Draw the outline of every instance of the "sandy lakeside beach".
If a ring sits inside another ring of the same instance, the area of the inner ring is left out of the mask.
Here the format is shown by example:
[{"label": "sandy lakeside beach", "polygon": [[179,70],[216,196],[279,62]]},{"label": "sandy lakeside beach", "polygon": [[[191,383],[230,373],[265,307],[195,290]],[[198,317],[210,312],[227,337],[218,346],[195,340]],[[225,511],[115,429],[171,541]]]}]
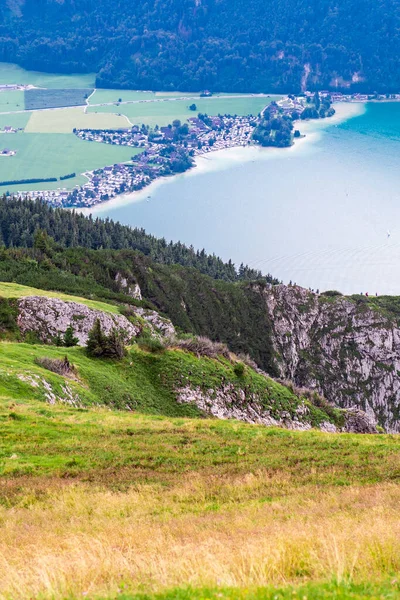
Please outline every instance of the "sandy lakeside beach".
[{"label": "sandy lakeside beach", "polygon": [[352,118],[362,115],[366,109],[366,103],[338,103],[334,105],[336,113],[332,117],[325,119],[305,121],[300,120],[294,122],[294,129],[299,129],[303,137],[297,138],[292,146],[287,148],[264,147],[258,146],[234,147],[210,152],[195,158],[195,167],[184,173],[158,178],[141,190],[119,195],[107,201],[86,209],[80,209],[83,214],[93,214],[101,216],[101,212],[107,212],[112,209],[142,201],[151,201],[151,197],[160,186],[173,183],[179,178],[197,176],[207,172],[228,169],[240,164],[262,160],[270,160],[276,157],[282,157],[283,152],[288,155],[302,151],[309,148],[319,140],[325,130]]}]

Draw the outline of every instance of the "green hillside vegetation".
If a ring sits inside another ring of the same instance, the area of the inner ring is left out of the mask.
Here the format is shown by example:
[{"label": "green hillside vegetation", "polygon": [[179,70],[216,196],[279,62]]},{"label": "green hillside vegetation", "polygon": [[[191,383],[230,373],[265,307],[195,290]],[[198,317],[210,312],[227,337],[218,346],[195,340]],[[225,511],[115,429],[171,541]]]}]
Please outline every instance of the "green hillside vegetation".
[{"label": "green hillside vegetation", "polygon": [[[176,404],[174,390],[183,383],[210,389],[220,383],[222,378],[250,391],[266,385],[269,401],[287,409],[298,400],[289,389],[249,371],[238,378],[229,360],[197,358],[192,354],[173,349],[154,354],[134,345],[126,358],[118,362],[88,358],[82,348],[63,349],[52,346],[0,342],[0,561],[8,560],[0,581],[0,597],[54,599],[87,597],[95,599],[199,598],[263,599],[288,598],[395,598],[400,555],[398,514],[399,436],[363,436],[290,431],[236,422],[202,418],[195,406]],[[66,378],[41,366],[43,359],[62,359],[66,352],[74,371]],[[378,516],[371,521],[371,510]]]},{"label": "green hillside vegetation", "polygon": [[137,252],[128,250],[120,251],[89,251],[82,249],[61,250],[48,253],[36,250],[12,249],[0,252],[0,280],[66,293],[97,300],[128,304],[137,303],[114,281],[118,272],[127,277],[132,283],[139,282],[147,306],[159,310],[170,318],[177,327],[186,332],[202,335],[227,343],[232,350],[238,353],[249,353],[258,364],[272,374],[276,374],[271,345],[268,341],[270,337],[270,323],[265,309],[262,292],[263,284],[255,287],[246,283],[238,284],[215,280],[191,268],[158,264]]},{"label": "green hillside vegetation", "polygon": [[36,0],[8,1],[0,9],[0,34],[3,40],[0,57],[31,69],[40,68],[50,72],[97,72],[97,87],[166,90],[218,90],[230,92],[297,92],[305,82],[310,88],[394,92],[399,89],[399,32],[400,14],[397,0],[378,3],[368,0],[361,11],[356,0],[343,0],[339,3],[328,0],[317,8],[313,3],[275,0],[266,4],[260,0],[249,0],[244,7],[240,0],[202,0],[201,5],[190,0],[150,1],[133,5],[129,0],[63,0],[49,0],[40,4]]}]

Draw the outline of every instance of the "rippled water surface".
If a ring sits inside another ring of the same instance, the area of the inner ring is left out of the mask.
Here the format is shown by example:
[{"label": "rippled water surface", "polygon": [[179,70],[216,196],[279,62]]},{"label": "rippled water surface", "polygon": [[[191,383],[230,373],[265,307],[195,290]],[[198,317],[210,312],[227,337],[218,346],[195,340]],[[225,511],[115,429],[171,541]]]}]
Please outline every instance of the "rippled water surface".
[{"label": "rippled water surface", "polygon": [[293,150],[242,150],[228,159],[211,159],[213,170],[206,170],[200,166],[197,173],[178,177],[151,190],[151,199],[146,201],[147,193],[142,195],[144,201],[100,208],[99,216],[107,215],[126,224],[143,227],[150,233],[168,239],[179,240],[238,262],[246,262],[287,282],[291,280],[307,287],[340,290],[347,293],[400,293],[400,103],[368,104],[364,113],[338,124],[306,124],[307,138]]}]

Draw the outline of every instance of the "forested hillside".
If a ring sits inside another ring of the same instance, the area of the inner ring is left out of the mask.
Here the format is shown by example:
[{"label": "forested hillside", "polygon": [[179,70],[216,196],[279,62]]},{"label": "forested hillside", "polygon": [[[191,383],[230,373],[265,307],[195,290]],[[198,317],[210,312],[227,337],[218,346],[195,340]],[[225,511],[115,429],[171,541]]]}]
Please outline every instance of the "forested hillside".
[{"label": "forested hillside", "polygon": [[367,0],[363,3],[352,0],[293,1],[272,0],[267,3],[257,0],[172,0],[142,2],[125,0],[9,0],[0,6],[0,60],[16,62],[25,68],[58,72],[96,72],[98,87],[127,87],[143,89],[185,90],[216,89],[221,91],[256,92],[299,91],[302,87],[362,89],[368,91],[391,91],[400,88],[400,0]]},{"label": "forested hillside", "polygon": [[204,250],[198,251],[179,242],[174,243],[149,235],[142,229],[122,225],[109,219],[93,219],[76,212],[53,208],[41,200],[20,200],[4,196],[0,200],[0,246],[11,247],[33,247],[35,243],[35,235],[38,229],[44,231],[60,245],[65,248],[81,247],[94,250],[103,249],[129,249],[138,250],[158,263],[175,264],[196,268],[200,273],[206,274],[213,278],[227,281],[252,280],[263,279],[269,283],[280,283],[270,275],[263,276],[261,272],[242,265],[237,269],[231,261],[226,262],[214,255],[208,255]]}]

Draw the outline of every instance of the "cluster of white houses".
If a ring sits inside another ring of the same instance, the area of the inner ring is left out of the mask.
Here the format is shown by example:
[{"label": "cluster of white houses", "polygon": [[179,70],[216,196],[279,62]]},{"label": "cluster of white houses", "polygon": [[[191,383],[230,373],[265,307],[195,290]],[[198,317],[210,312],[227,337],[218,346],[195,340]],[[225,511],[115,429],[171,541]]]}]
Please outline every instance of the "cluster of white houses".
[{"label": "cluster of white houses", "polygon": [[[144,126],[134,126],[130,129],[110,130],[73,130],[80,139],[87,141],[135,148],[141,151],[133,157],[131,162],[109,166],[97,170],[84,173],[88,182],[69,191],[65,188],[49,191],[19,192],[19,196],[40,196],[54,206],[73,206],[90,207],[115,196],[124,193],[142,189],[156,178],[187,170],[195,164],[193,158],[216,150],[249,145],[252,141],[252,134],[259,121],[259,116],[248,116],[226,115],[212,116],[200,115],[188,119],[188,124],[181,125],[179,121],[167,127],[156,128],[151,130]],[[315,92],[306,92],[299,96],[289,96],[267,106],[270,112],[285,115],[301,114],[312,102]],[[349,95],[321,90],[319,96],[321,100],[327,97],[333,102],[360,102],[375,99],[387,99],[400,100],[400,93],[388,96],[353,94]],[[6,127],[4,132],[13,132],[12,128]]]},{"label": "cluster of white houses", "polygon": [[203,115],[189,119],[189,127],[177,125],[160,128],[156,131],[143,127],[135,126],[128,130],[76,130],[75,134],[81,139],[86,141],[127,146],[142,150],[128,163],[116,164],[85,173],[88,182],[69,191],[65,189],[18,193],[22,197],[39,196],[54,206],[69,206],[90,207],[117,195],[142,189],[158,177],[185,171],[194,165],[193,157],[213,151],[236,146],[245,146],[251,143],[252,133],[258,117],[246,117],[228,116],[210,117]]}]

